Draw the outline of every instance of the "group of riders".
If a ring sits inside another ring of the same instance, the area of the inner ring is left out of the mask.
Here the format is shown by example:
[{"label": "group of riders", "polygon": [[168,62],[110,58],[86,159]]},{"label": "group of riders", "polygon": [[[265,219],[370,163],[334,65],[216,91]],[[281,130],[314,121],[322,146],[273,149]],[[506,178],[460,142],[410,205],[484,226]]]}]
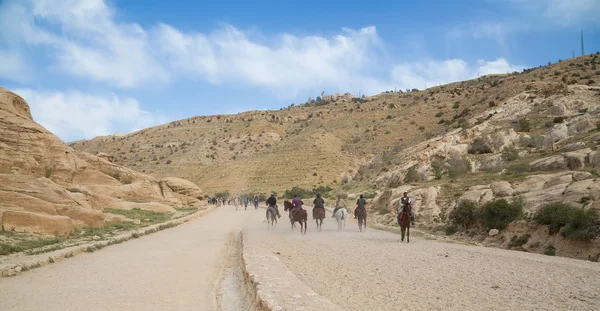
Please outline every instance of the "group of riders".
[{"label": "group of riders", "polygon": [[[214,204],[220,203],[223,205],[227,204],[230,205],[232,201],[236,204],[236,202],[242,205],[246,208],[250,199],[253,203],[256,210],[258,209],[260,198],[256,195],[249,199],[247,196],[241,196],[236,199],[235,197],[229,198],[209,198],[209,203]],[[400,200],[400,207],[397,212],[396,217],[399,224],[404,211],[404,210],[408,208],[412,224],[414,225],[415,221],[414,215],[411,208],[413,203],[412,199],[408,197],[408,193],[404,191],[403,196]],[[290,218],[292,218],[294,214],[303,208],[304,202],[296,193],[290,203],[294,206],[290,212]],[[313,201],[313,219],[316,219],[316,212],[320,209],[325,210],[325,201],[320,194],[317,194],[315,199]],[[267,206],[275,209],[278,218],[281,217],[277,204],[277,200],[275,194],[272,194],[266,201]],[[366,210],[366,200],[362,193],[356,203],[356,207],[354,211],[354,218],[357,219],[357,211],[361,209]],[[332,217],[333,217],[340,208],[347,208],[346,204],[341,195],[338,195]]]},{"label": "group of riders", "polygon": [[219,198],[215,197],[211,197],[207,198],[209,204],[218,205],[230,205],[233,203],[237,209],[238,204],[246,208],[247,209],[249,202],[253,203],[255,209],[258,209],[260,200],[259,195],[255,195],[251,197],[247,196],[231,197],[227,198],[223,197]]}]

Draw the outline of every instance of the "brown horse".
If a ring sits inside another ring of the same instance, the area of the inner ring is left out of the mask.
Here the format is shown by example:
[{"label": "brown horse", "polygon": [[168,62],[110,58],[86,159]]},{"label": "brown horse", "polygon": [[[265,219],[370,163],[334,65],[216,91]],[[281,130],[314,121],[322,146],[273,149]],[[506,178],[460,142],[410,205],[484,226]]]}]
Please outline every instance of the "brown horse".
[{"label": "brown horse", "polygon": [[403,210],[401,214],[399,216],[399,221],[401,229],[401,241],[404,241],[405,235],[407,239],[407,243],[411,242],[410,241],[410,233],[411,219],[410,214],[412,210],[412,209],[411,205],[405,205]]},{"label": "brown horse", "polygon": [[294,207],[291,202],[287,201],[284,201],[284,211],[288,211],[289,213],[290,220],[292,227],[292,232],[294,229],[294,224],[295,222],[299,222],[301,226],[301,233],[306,234],[307,224],[307,213],[305,209],[299,208],[301,209],[293,214],[292,213],[292,209],[293,211]]},{"label": "brown horse", "polygon": [[313,211],[315,218],[317,226],[317,228],[320,232],[322,230],[323,220],[324,220],[326,216],[326,212],[324,208],[314,208]]},{"label": "brown horse", "polygon": [[357,215],[358,221],[359,231],[363,232],[363,226],[366,231],[366,227],[367,213],[365,208],[357,208],[355,211],[356,217]]}]

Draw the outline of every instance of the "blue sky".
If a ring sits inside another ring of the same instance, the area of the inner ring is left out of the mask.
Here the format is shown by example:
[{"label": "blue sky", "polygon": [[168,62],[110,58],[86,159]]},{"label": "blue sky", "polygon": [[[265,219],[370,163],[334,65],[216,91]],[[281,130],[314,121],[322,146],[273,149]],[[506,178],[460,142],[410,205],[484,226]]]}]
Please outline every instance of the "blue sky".
[{"label": "blue sky", "polygon": [[473,78],[479,74],[504,73],[571,57],[572,51],[580,55],[579,30],[584,30],[587,53],[600,51],[600,0],[492,0],[470,1],[219,1],[33,0],[0,0],[0,85],[19,93],[31,104],[34,119],[66,141],[130,131],[195,115],[231,113],[255,109],[278,109],[293,103],[300,103],[321,93],[347,92],[371,95],[390,89],[423,88],[443,83]]}]

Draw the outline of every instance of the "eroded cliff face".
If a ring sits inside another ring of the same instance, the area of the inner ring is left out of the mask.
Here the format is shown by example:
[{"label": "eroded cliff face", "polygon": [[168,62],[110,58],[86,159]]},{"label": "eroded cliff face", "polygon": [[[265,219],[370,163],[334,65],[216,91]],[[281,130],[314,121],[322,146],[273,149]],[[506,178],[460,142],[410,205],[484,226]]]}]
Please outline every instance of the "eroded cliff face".
[{"label": "eroded cliff face", "polygon": [[152,177],[115,164],[109,161],[110,157],[101,157],[74,150],[57,137],[33,120],[28,104],[20,96],[0,87],[0,220],[3,230],[12,230],[54,235],[68,235],[78,226],[103,226],[105,217],[103,209],[107,207],[125,209],[138,208],[164,212],[174,211],[174,207],[201,204],[203,199],[202,190],[192,183],[185,180],[171,178],[163,180],[158,180]]}]

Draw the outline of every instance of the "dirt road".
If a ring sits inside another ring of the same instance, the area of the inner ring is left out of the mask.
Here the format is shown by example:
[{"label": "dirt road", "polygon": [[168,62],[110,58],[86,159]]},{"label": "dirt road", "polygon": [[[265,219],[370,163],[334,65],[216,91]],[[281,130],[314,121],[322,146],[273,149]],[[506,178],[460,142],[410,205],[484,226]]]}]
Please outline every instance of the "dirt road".
[{"label": "dirt road", "polygon": [[265,224],[255,221],[248,223],[244,249],[262,252],[266,258],[274,256],[302,281],[317,293],[345,310],[578,310],[597,310],[600,305],[600,264],[591,262],[497,249],[445,243],[413,237],[410,244],[401,243],[399,235],[370,229],[360,234],[355,222],[347,223],[347,232],[338,232],[334,220],[327,217],[323,232],[316,232],[314,220],[309,223],[307,235],[292,234],[288,221],[281,221],[275,232],[268,232]]},{"label": "dirt road", "polygon": [[17,277],[0,279],[0,310],[6,311],[11,310],[213,310],[215,306],[215,284],[225,256],[227,242],[231,232],[236,228],[243,225],[256,213],[264,214],[263,210],[241,210],[236,212],[234,208],[226,206],[182,225],[117,245],[110,246],[97,252],[82,255],[23,273]]}]

